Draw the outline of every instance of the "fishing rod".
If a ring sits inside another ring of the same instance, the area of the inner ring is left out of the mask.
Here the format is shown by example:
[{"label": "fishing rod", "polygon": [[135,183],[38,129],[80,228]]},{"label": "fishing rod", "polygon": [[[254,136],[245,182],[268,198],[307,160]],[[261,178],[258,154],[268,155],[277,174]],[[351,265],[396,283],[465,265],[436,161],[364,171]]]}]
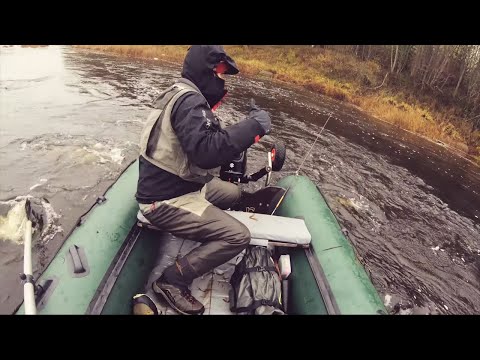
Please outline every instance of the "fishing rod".
[{"label": "fishing rod", "polygon": [[[318,134],[314,142],[303,159],[302,162],[299,167],[295,172],[295,176],[298,176],[300,170],[311,151],[315,145],[318,139],[322,133],[331,117],[331,113],[326,121],[321,130]],[[278,202],[273,211],[270,215],[273,215],[283,200],[292,185],[292,183],[291,182],[287,189]]]}]

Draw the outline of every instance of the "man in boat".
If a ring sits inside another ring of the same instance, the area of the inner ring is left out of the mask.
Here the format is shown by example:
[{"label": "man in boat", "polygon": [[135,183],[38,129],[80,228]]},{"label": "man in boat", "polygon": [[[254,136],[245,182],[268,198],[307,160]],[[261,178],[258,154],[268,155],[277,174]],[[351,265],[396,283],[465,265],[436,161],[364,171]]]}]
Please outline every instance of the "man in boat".
[{"label": "man in boat", "polygon": [[180,314],[203,314],[204,306],[190,294],[189,286],[193,280],[231,259],[246,248],[250,240],[250,232],[243,224],[223,211],[231,207],[240,199],[241,191],[237,185],[222,181],[214,176],[218,167],[228,162],[238,154],[247,149],[261,137],[270,132],[271,124],[269,114],[251,102],[247,117],[242,121],[227,127],[213,113],[227,93],[225,89],[225,75],[236,75],[239,71],[234,59],[227,55],[222,46],[203,46],[195,45],[190,47],[184,61],[181,79],[162,93],[154,102],[154,108],[147,121],[140,141],[139,176],[136,197],[143,215],[155,226],[176,236],[201,242],[200,246],[176,261],[152,284],[153,291],[164,298]]}]

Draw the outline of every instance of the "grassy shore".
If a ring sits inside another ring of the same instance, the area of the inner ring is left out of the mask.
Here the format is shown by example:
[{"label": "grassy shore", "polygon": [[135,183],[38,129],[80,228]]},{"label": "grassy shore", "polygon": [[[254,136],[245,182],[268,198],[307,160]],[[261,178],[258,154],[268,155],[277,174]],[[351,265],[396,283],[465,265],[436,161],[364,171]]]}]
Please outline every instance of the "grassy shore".
[{"label": "grassy shore", "polygon": [[[469,153],[480,165],[480,131],[473,132],[469,123],[455,115],[455,109],[442,107],[432,98],[417,98],[408,87],[381,86],[386,72],[374,61],[360,61],[356,57],[331,50],[306,47],[256,46],[225,46],[228,53],[236,60],[242,74],[249,76],[261,76],[298,85],[313,91],[338,100],[353,104],[373,116],[434,141],[440,141],[465,154]],[[83,45],[77,47],[117,54],[130,57],[165,60],[179,63],[183,61],[188,46],[104,45]]]}]

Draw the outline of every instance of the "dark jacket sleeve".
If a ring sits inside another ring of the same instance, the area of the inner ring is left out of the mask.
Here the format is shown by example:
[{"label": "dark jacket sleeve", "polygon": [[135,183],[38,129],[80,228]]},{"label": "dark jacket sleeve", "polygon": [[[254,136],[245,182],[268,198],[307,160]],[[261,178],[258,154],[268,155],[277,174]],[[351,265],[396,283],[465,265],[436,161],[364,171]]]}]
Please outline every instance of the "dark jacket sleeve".
[{"label": "dark jacket sleeve", "polygon": [[236,124],[226,127],[223,129],[219,128],[212,112],[201,95],[193,93],[189,93],[180,98],[175,105],[172,112],[172,126],[180,142],[183,149],[191,162],[201,168],[208,169],[214,168],[225,164],[241,152],[247,149],[255,142],[255,136],[264,136],[264,131],[258,122],[254,119],[248,117]]}]

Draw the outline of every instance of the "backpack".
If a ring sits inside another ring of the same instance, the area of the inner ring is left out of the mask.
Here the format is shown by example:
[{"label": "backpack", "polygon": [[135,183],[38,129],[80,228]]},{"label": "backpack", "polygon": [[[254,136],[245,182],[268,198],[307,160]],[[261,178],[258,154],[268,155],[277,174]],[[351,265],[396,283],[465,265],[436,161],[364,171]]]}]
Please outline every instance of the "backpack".
[{"label": "backpack", "polygon": [[273,260],[271,252],[265,247],[259,246],[248,246],[242,259],[236,266],[233,274],[230,280],[231,288],[229,296],[230,298],[230,310],[234,313],[249,315],[281,315],[285,314],[282,303],[282,285],[280,276],[277,268]]}]

